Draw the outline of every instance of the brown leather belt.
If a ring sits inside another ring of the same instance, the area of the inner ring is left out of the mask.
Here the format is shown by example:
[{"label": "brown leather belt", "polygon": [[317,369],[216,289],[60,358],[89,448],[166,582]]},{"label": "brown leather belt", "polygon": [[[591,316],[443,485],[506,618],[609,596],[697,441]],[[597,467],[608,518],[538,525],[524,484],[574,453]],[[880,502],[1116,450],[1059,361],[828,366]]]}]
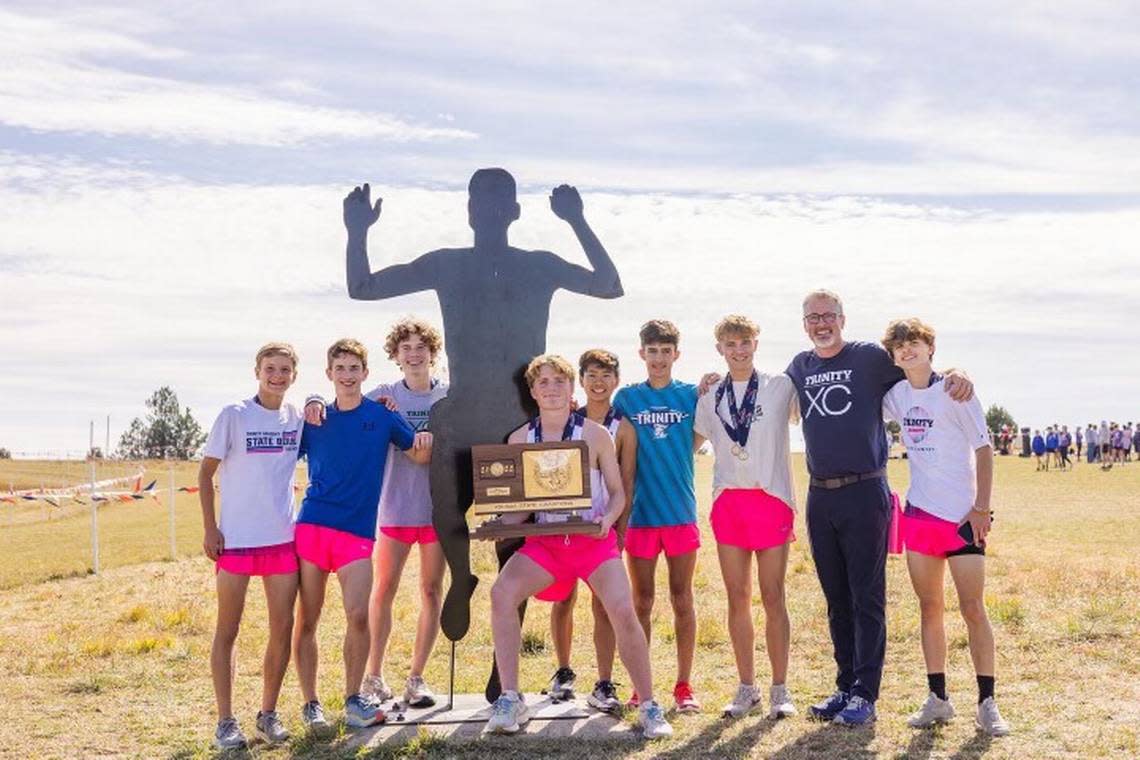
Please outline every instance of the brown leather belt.
[{"label": "brown leather belt", "polygon": [[880,469],[873,472],[824,479],[813,477],[810,478],[810,486],[831,490],[838,489],[857,482],[885,477],[886,473],[885,469]]}]

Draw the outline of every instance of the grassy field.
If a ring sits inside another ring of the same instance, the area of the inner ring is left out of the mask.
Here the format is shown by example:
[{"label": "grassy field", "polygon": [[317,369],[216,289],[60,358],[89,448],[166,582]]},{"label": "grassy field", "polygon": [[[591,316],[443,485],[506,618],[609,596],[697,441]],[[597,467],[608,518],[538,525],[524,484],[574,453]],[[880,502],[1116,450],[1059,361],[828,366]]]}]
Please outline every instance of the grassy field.
[{"label": "grassy field", "polygon": [[[377,751],[375,756],[428,757],[777,757],[934,757],[1069,758],[1140,757],[1140,463],[1106,472],[1083,464],[1071,473],[1035,473],[1030,461],[999,458],[994,503],[999,516],[990,548],[988,605],[998,641],[998,697],[1014,735],[992,741],[975,734],[970,714],[974,689],[963,623],[948,616],[950,648],[948,682],[962,715],[941,730],[914,732],[904,721],[925,695],[916,603],[901,560],[891,559],[888,572],[888,652],[877,725],[859,731],[813,724],[801,718],[775,723],[756,717],[726,724],[717,714],[736,686],[718,567],[707,521],[710,461],[701,457],[697,476],[706,537],[696,577],[700,616],[695,686],[706,712],[674,719],[675,738],[651,745],[581,745],[495,739],[456,745],[426,739]],[[206,662],[213,624],[212,567],[200,554],[196,498],[183,494],[176,501],[179,560],[170,561],[166,501],[111,504],[99,510],[104,572],[89,577],[89,511],[71,509],[47,519],[0,513],[0,664],[10,719],[0,722],[0,757],[209,757],[214,705]],[[787,578],[794,639],[789,685],[801,708],[831,691],[833,675],[824,604],[809,554],[801,514]],[[472,633],[459,645],[457,690],[481,692],[491,654],[487,592],[495,572],[489,546],[477,546],[475,568],[483,581],[474,600]],[[260,686],[260,653],[265,642],[264,602],[253,586],[239,650],[236,702],[241,720],[250,732]],[[252,750],[257,757],[355,757],[343,744],[343,729],[322,737],[300,735],[298,684],[290,671],[280,710],[297,737],[287,748]],[[334,583],[322,635],[322,699],[336,712],[340,708],[339,607]],[[398,600],[388,679],[397,680],[409,659],[416,606],[413,561]],[[674,676],[671,614],[664,598],[655,612],[653,651],[656,686],[667,695]],[[574,663],[581,683],[592,681],[589,604],[578,608]],[[523,688],[539,691],[554,668],[549,646],[522,659]],[[0,484],[37,482],[52,465],[0,461]],[[533,641],[548,643],[546,605],[533,604],[525,626]],[[446,684],[447,651],[441,643],[427,671],[428,681],[441,690]],[[905,462],[891,462],[891,480],[897,491],[906,488]],[[152,462],[146,475],[167,487],[167,465]],[[177,485],[192,485],[195,468],[184,464],[175,473]],[[762,680],[767,668],[762,650],[756,659]],[[803,464],[794,463],[802,496]]]}]

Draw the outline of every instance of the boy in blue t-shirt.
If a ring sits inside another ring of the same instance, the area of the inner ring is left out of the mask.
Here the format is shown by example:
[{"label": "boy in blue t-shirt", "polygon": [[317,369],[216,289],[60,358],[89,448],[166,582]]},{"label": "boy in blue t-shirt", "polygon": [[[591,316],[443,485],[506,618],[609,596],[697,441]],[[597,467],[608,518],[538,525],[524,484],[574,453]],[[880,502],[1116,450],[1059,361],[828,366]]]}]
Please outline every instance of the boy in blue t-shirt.
[{"label": "boy in blue t-shirt", "polygon": [[[692,583],[700,540],[696,514],[693,453],[705,440],[693,431],[697,397],[696,386],[674,380],[670,372],[679,355],[679,329],[667,320],[651,320],[641,328],[639,356],[646,362],[647,381],[622,388],[614,398],[613,406],[632,424],[637,434],[636,469],[632,506],[624,542],[635,606],[648,641],[651,634],[651,617],[655,596],[655,573],[658,555],[664,551],[669,574],[670,596],[674,614],[678,664],[678,675],[673,694],[678,711],[699,712],[700,705],[693,695],[690,683],[696,638],[696,618],[693,604]],[[630,702],[639,701],[636,692]]]},{"label": "boy in blue t-shirt", "polygon": [[362,395],[361,384],[368,376],[366,348],[356,340],[342,339],[329,348],[326,374],[335,386],[336,400],[321,427],[305,426],[299,453],[308,458],[309,484],[297,521],[295,540],[300,563],[300,603],[293,648],[305,703],[301,717],[307,726],[327,724],[317,697],[318,650],[315,637],[329,572],[335,572],[340,582],[347,625],[343,652],[346,676],[345,701],[346,722],[353,727],[373,725],[386,718],[378,699],[360,691],[370,644],[368,614],[372,575],[371,557],[375,539],[379,498],[389,443],[404,451],[412,446],[415,432],[402,417]]}]

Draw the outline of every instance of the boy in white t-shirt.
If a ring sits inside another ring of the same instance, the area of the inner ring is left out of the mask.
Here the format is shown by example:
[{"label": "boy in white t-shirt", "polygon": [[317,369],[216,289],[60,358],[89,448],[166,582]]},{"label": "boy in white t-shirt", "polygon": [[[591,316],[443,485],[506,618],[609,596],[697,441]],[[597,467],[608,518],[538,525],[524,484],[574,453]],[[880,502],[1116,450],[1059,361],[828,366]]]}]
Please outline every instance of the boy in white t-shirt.
[{"label": "boy in white t-shirt", "polygon": [[[392,406],[417,431],[414,445],[405,452],[389,451],[378,513],[378,533],[373,557],[373,582],[369,602],[370,649],[361,691],[384,701],[395,696],[383,675],[384,658],[392,627],[392,609],[403,569],[413,546],[419,544],[420,572],[420,604],[411,663],[403,694],[404,704],[414,707],[433,707],[436,698],[422,676],[438,634],[445,560],[432,523],[432,507],[428,469],[431,456],[431,433],[427,430],[431,406],[446,396],[448,386],[433,375],[443,338],[436,328],[424,320],[408,316],[394,324],[385,338],[385,350],[404,375],[397,383],[377,385],[366,397]],[[322,425],[323,402],[315,397],[306,404],[306,422],[318,426]]]},{"label": "boy in white t-shirt", "polygon": [[990,502],[993,472],[993,451],[980,400],[976,396],[963,403],[954,402],[941,388],[942,379],[930,367],[936,338],[933,328],[914,318],[891,322],[881,342],[907,376],[888,391],[883,402],[884,414],[900,423],[911,477],[902,525],[909,574],[920,603],[921,639],[930,693],[922,706],[907,722],[918,729],[949,720],[954,714],[945,686],[946,640],[943,619],[943,585],[945,568],[948,564],[968,631],[969,646],[978,684],[977,727],[993,736],[1007,735],[1010,728],[1000,715],[994,698],[995,644],[984,601],[984,549],[991,526]]},{"label": "boy in white t-shirt", "polygon": [[798,407],[794,385],[786,374],[769,375],[755,369],[754,362],[759,326],[743,315],[728,315],[714,329],[717,350],[725,359],[729,373],[698,400],[694,431],[711,442],[715,458],[711,523],[728,600],[728,622],[740,683],[735,698],[724,708],[725,717],[740,717],[761,709],[763,699],[754,679],[755,635],[752,616],[752,556],[756,558],[757,572],[765,614],[765,640],[772,671],[769,718],[777,719],[797,713],[786,686],[790,641],[790,624],[784,589],[789,547],[794,539],[794,495],[790,464],[789,421],[798,420]]},{"label": "boy in white t-shirt", "polygon": [[[296,377],[297,355],[291,346],[284,343],[268,343],[257,352],[254,368],[259,387],[255,397],[225,407],[218,416],[207,440],[198,478],[204,528],[204,553],[216,563],[218,614],[210,661],[219,719],[215,734],[215,745],[222,749],[245,746],[246,740],[231,709],[235,646],[250,577],[261,576],[266,596],[269,621],[269,636],[264,661],[262,701],[256,722],[257,735],[269,743],[280,743],[289,737],[276,713],[277,700],[289,661],[294,605],[298,587],[298,562],[294,546],[293,483],[303,422],[299,412],[283,398]],[[221,524],[215,512],[214,475],[220,469]]]}]

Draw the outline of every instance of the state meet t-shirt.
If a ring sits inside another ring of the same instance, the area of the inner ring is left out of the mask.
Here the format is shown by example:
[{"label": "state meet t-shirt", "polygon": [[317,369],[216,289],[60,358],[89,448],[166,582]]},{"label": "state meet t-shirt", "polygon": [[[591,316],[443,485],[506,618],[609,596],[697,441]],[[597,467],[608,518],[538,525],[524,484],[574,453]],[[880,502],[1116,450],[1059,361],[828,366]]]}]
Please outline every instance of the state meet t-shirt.
[{"label": "state meet t-shirt", "polygon": [[363,538],[375,539],[378,507],[383,475],[390,444],[404,451],[412,445],[414,432],[406,420],[377,402],[364,397],[358,407],[342,412],[333,405],[326,410],[326,418],[322,426],[305,425],[300,452],[308,458],[309,484],[297,521],[341,530]]},{"label": "state meet t-shirt", "polygon": [[[789,422],[797,418],[796,392],[790,378],[783,374],[773,375],[757,372],[758,384],[755,406],[745,450],[748,455],[743,461],[731,453],[734,444],[721,421],[731,421],[727,391],[723,394],[718,407],[716,399],[719,385],[732,380],[730,375],[702,396],[697,403],[695,431],[710,441],[715,457],[713,476],[713,501],[726,489],[762,489],[794,509],[795,502],[790,463]],[[748,385],[747,381],[733,384],[734,395],[739,409]]]},{"label": "state meet t-shirt", "polygon": [[294,477],[304,419],[291,404],[285,403],[277,410],[267,409],[251,398],[225,407],[216,418],[205,445],[204,456],[220,460],[219,473],[220,516],[219,525],[227,549],[249,548],[277,545],[293,541]]},{"label": "state meet t-shirt", "polygon": [[[379,508],[379,525],[387,527],[417,527],[432,525],[432,504],[430,492],[429,465],[416,463],[393,446],[388,455]],[[429,430],[430,408],[447,394],[447,384],[437,381],[427,392],[412,391],[402,379],[394,384],[382,384],[366,395],[374,401],[383,395],[393,398],[400,414],[417,433]]]},{"label": "state meet t-shirt", "polygon": [[802,352],[793,359],[785,371],[796,387],[805,441],[807,469],[812,476],[823,479],[868,473],[884,468],[887,460],[887,442],[882,413],[882,402],[885,394],[904,375],[880,345],[864,342],[848,342],[834,358],[821,358],[813,351]]},{"label": "state meet t-shirt", "polygon": [[956,402],[946,393],[941,379],[927,388],[915,388],[905,379],[896,384],[884,397],[883,412],[901,425],[901,441],[906,448],[911,480],[906,499],[910,504],[946,520],[957,522],[967,516],[976,499],[976,469],[975,450],[991,444],[981,404],[976,395],[967,402]]},{"label": "state meet t-shirt", "polygon": [[659,527],[691,524],[696,522],[696,504],[694,486],[693,429],[697,398],[696,386],[674,380],[659,390],[644,382],[622,388],[614,397],[613,405],[634,426],[638,442],[636,458],[637,469],[629,525],[636,527]]}]

